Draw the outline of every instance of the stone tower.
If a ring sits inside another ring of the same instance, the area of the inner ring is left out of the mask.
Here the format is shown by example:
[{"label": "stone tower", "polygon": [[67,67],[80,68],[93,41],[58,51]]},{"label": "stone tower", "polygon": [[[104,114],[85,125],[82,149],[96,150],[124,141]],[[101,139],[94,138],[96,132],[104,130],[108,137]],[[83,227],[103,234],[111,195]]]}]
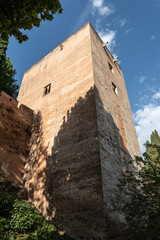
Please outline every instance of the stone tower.
[{"label": "stone tower", "polygon": [[115,189],[122,172],[126,169],[127,161],[134,158],[134,155],[140,155],[140,151],[127,93],[122,72],[120,67],[117,62],[113,61],[113,57],[107,48],[103,46],[103,42],[90,24],[88,23],[61,44],[28,70],[25,72],[19,94],[18,98],[19,104],[24,104],[34,110],[34,118],[30,143],[29,154],[25,168],[24,180],[30,199],[41,212],[55,223],[58,227],[63,229],[72,237],[76,239],[118,239],[121,234],[121,224],[123,221],[123,217],[120,213],[113,210],[113,204],[120,200],[115,198]]}]

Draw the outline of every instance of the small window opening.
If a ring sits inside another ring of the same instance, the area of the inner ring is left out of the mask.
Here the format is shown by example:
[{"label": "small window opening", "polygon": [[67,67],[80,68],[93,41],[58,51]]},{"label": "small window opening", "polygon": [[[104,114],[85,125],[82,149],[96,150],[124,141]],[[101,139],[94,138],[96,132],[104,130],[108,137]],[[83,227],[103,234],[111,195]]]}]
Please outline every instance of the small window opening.
[{"label": "small window opening", "polygon": [[50,93],[51,87],[51,83],[46,86],[44,88],[43,96],[44,96]]},{"label": "small window opening", "polygon": [[115,94],[118,95],[118,91],[116,86],[112,81],[112,88]]},{"label": "small window opening", "polygon": [[108,62],[108,65],[111,72],[114,73],[112,65]]}]

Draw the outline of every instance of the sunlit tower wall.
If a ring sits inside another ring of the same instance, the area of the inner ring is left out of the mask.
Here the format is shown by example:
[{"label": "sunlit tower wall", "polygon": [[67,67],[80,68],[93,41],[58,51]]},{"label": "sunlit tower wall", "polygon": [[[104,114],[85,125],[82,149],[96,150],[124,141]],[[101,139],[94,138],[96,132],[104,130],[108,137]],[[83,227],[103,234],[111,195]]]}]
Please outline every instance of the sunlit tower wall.
[{"label": "sunlit tower wall", "polygon": [[24,183],[28,191],[29,198],[35,206],[39,208],[43,215],[50,219],[59,227],[72,237],[76,239],[118,239],[123,233],[121,224],[124,220],[124,216],[113,208],[114,204],[119,203],[115,193],[118,180],[126,170],[128,161],[134,159],[134,155],[140,155],[140,151],[132,115],[126,89],[122,72],[120,67],[111,54],[91,25],[88,23],[28,70],[25,72],[18,97],[19,104],[24,104],[34,110],[34,120],[32,126],[32,133],[27,161],[25,168]]}]

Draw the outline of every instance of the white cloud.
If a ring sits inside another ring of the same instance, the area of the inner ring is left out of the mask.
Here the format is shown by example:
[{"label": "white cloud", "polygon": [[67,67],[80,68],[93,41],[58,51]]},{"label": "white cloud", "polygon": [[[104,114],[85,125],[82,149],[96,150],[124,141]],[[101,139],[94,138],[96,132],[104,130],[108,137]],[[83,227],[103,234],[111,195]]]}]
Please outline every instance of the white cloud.
[{"label": "white cloud", "polygon": [[120,22],[120,27],[122,27],[126,24],[126,20],[124,19],[122,19],[118,22]]},{"label": "white cloud", "polygon": [[159,102],[160,96],[160,90],[156,93],[151,96],[150,101],[148,104],[144,105],[138,110],[135,112],[134,117],[137,133],[141,150],[143,153],[145,150],[145,148],[143,144],[148,140],[150,140],[150,136],[152,132],[152,131],[157,130],[160,134],[160,126],[159,122],[160,118],[160,106]]},{"label": "white cloud", "polygon": [[156,39],[155,35],[153,35],[150,37],[151,38],[149,39],[154,41]]},{"label": "white cloud", "polygon": [[149,97],[146,93],[144,96],[139,99],[139,100],[144,102],[144,101],[148,100]]},{"label": "white cloud", "polygon": [[107,47],[111,50],[109,51],[113,51],[116,44],[115,37],[116,39],[116,31],[111,30],[107,29],[105,30],[99,31],[98,33],[101,38],[103,41],[103,42],[107,42],[108,41],[109,43]]},{"label": "white cloud", "polygon": [[153,99],[157,99],[155,100],[160,99],[160,89],[159,92],[158,92],[153,95]]},{"label": "white cloud", "polygon": [[99,8],[99,11],[100,15],[105,16],[103,15],[107,16],[111,14],[112,12],[112,11],[108,6],[104,6],[106,7]]},{"label": "white cloud", "polygon": [[133,28],[131,28],[127,29],[124,33],[125,34],[127,34],[133,30]]},{"label": "white cloud", "polygon": [[104,0],[90,0],[92,4],[93,8],[93,13],[95,13],[95,11],[99,11],[98,12],[100,16],[104,16],[106,17],[113,13],[114,11],[113,7],[112,7],[108,5],[107,7],[105,3],[104,5]]},{"label": "white cloud", "polygon": [[147,76],[141,76],[138,81],[140,82],[138,83],[143,83],[145,81],[146,77]]},{"label": "white cloud", "polygon": [[[105,26],[107,26],[105,19],[111,14],[115,12],[113,5],[110,2],[102,0],[90,0],[90,1],[92,5],[92,13],[96,18],[96,30],[99,35],[101,38],[103,42],[109,41],[108,42],[110,43],[106,46],[108,47],[110,51],[113,51],[116,44],[116,33],[117,31],[112,30]],[[102,24],[103,20],[104,22],[105,20],[105,23]]]},{"label": "white cloud", "polygon": [[93,6],[94,7],[98,7],[96,8],[102,7],[103,3],[103,0],[92,0]]},{"label": "white cloud", "polygon": [[160,131],[160,126],[159,122],[160,116],[160,106],[155,106],[157,105],[149,104],[151,105],[146,105],[141,109],[137,111],[134,115],[134,117],[136,124],[136,128],[139,142],[141,150],[143,153],[145,150],[145,148],[143,144],[148,140],[150,140],[150,136],[152,132],[152,131],[157,130],[159,133]]},{"label": "white cloud", "polygon": [[145,85],[146,88],[153,93],[155,93],[157,89],[156,86],[152,86],[150,87],[149,85]]}]

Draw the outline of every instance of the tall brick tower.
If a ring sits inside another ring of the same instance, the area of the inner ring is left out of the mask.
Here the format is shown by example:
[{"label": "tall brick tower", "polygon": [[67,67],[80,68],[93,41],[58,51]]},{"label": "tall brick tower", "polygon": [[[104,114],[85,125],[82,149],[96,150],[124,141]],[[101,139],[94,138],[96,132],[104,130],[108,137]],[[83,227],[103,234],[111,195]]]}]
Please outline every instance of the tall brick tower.
[{"label": "tall brick tower", "polygon": [[127,161],[134,158],[134,155],[140,155],[140,151],[127,93],[122,72],[120,67],[106,47],[103,47],[103,42],[90,24],[88,23],[61,44],[27,71],[24,75],[18,98],[19,104],[24,104],[34,110],[35,115],[32,130],[32,136],[30,140],[30,146],[28,159],[25,168],[24,180],[30,199],[40,211],[72,237],[76,239],[118,239],[121,234],[121,224],[123,221],[123,216],[118,211],[114,211],[113,206],[118,200],[115,196],[115,189],[122,172],[126,169]]}]

